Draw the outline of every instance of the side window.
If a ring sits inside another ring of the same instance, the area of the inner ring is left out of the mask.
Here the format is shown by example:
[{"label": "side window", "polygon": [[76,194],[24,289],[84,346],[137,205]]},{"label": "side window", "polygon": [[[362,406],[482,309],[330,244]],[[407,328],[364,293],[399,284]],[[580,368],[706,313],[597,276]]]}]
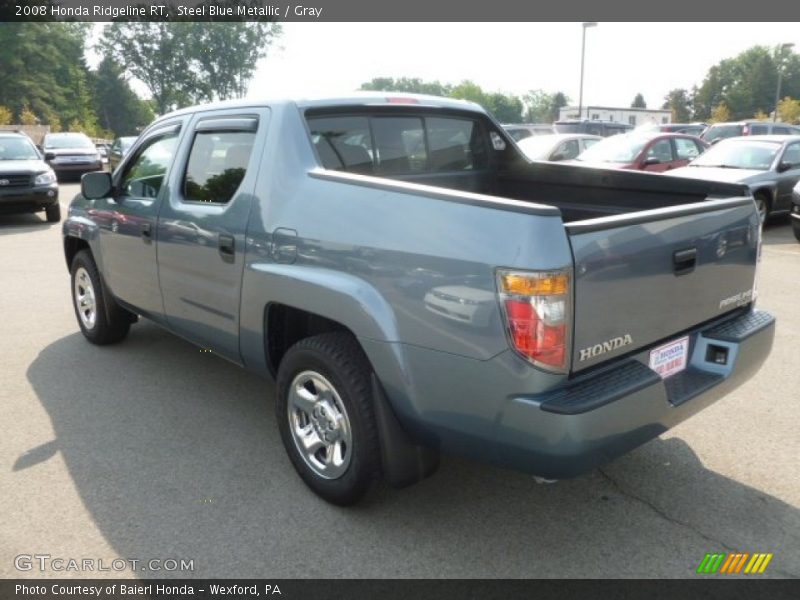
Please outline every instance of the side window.
[{"label": "side window", "polygon": [[142,198],[155,198],[158,194],[163,182],[166,172],[174,157],[177,139],[177,132],[154,138],[146,143],[140,150],[138,154],[127,166],[121,178],[119,187],[122,196]]},{"label": "side window", "polygon": [[773,126],[773,130],[772,133],[778,135],[786,135],[790,133],[790,131],[788,127],[782,126]]},{"label": "side window", "polygon": [[598,135],[602,136],[604,132],[602,126],[598,124],[589,123],[586,127],[586,133],[594,135]]},{"label": "side window", "polygon": [[794,167],[800,167],[800,143],[791,143],[787,148],[782,159],[782,161],[790,164]]},{"label": "side window", "polygon": [[422,119],[417,117],[374,117],[372,121],[372,127],[377,153],[379,172],[384,175],[406,174],[423,172],[427,170],[427,152]]},{"label": "side window", "polygon": [[769,133],[767,125],[754,124],[749,127],[751,135],[764,135]]},{"label": "side window", "polygon": [[678,160],[692,160],[698,156],[699,156],[700,152],[698,145],[693,140],[685,138],[675,138],[676,155]]},{"label": "side window", "polygon": [[663,139],[654,143],[649,150],[646,158],[654,158],[661,162],[670,162],[673,160],[672,147],[669,139]]},{"label": "side window", "polygon": [[115,140],[111,148],[111,152],[113,153],[117,153],[119,152],[121,147],[119,139],[118,139],[116,140]]},{"label": "side window", "polygon": [[183,195],[185,200],[189,201],[225,204],[229,202],[236,192],[244,178],[252,150],[255,132],[243,131],[198,131],[194,138],[183,180]]},{"label": "side window", "polygon": [[431,117],[426,119],[429,153],[429,167],[431,172],[469,170],[486,167],[488,163],[488,156],[483,135],[476,122],[471,120],[452,118],[437,118]]},{"label": "side window", "polygon": [[578,139],[574,139],[563,142],[551,156],[551,160],[558,155],[560,155],[559,160],[569,160],[577,157],[580,152]]},{"label": "side window", "polygon": [[370,174],[374,172],[374,156],[368,118],[361,116],[338,116],[336,117],[317,117],[308,119],[312,140],[323,164],[326,169],[341,170],[364,174]]}]

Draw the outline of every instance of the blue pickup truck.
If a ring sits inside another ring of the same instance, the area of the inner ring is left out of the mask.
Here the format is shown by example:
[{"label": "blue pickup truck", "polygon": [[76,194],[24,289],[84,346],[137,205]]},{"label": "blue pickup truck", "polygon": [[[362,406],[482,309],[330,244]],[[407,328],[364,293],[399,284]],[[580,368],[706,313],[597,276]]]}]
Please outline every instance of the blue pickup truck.
[{"label": "blue pickup truck", "polygon": [[754,308],[761,233],[754,200],[745,186],[528,161],[493,117],[473,103],[425,96],[366,94],[349,97],[293,101],[243,101],[195,107],[164,115],[146,129],[114,173],[88,173],[63,225],[63,240],[78,326],[94,344],[118,343],[141,316],[276,383],[276,420],[291,462],[311,489],[331,503],[354,504],[379,477],[400,488],[435,471],[440,452],[455,453],[553,479],[575,476],[638,446],[707,406],[749,378],[767,357],[774,337],[774,317]]}]

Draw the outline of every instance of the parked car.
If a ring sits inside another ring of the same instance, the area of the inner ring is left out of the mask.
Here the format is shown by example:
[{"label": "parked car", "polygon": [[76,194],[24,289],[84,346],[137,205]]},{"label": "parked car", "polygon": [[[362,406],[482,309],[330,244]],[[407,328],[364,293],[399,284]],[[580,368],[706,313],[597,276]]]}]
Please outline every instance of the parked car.
[{"label": "parked car", "polygon": [[790,216],[792,224],[793,232],[797,240],[800,241],[800,182],[798,182],[793,189],[792,198],[792,204]]},{"label": "parked car", "polygon": [[592,120],[564,120],[562,121],[556,121],[553,125],[557,133],[577,133],[595,135],[606,137],[626,133],[632,130],[633,126],[627,124],[610,121]]},{"label": "parked car", "polygon": [[128,152],[137,138],[136,136],[126,136],[115,139],[110,149],[109,156],[109,170],[114,171]]},{"label": "parked car", "polygon": [[800,178],[800,136],[787,136],[769,135],[733,138],[721,141],[687,166],[669,174],[681,177],[739,183],[747,185],[755,200],[762,222],[774,214],[790,212],[792,189]]},{"label": "parked car", "polygon": [[556,132],[552,124],[504,124],[503,126],[508,134],[516,141],[522,140],[532,136],[550,135]]},{"label": "parked car", "polygon": [[101,161],[104,166],[108,164],[109,160],[110,146],[106,144],[96,144],[95,146],[101,158]]},{"label": "parked car", "polygon": [[555,134],[543,136],[531,137],[522,140],[517,143],[530,160],[560,161],[574,159],[584,151],[604,138],[597,136],[585,134]]},{"label": "parked car", "polygon": [[689,135],[654,132],[633,132],[628,134],[616,136],[602,140],[577,157],[577,162],[585,166],[662,172],[684,166],[704,152],[708,145],[698,138]]},{"label": "parked car", "polygon": [[710,144],[714,144],[724,139],[735,137],[759,135],[800,135],[800,127],[784,123],[765,121],[750,120],[748,121],[717,123],[710,125],[700,136],[702,139]]},{"label": "parked car", "polygon": [[0,213],[30,213],[44,210],[48,222],[58,222],[60,218],[60,207],[58,201],[58,187],[55,173],[44,161],[40,153],[28,136],[20,133],[0,132]]},{"label": "parked car", "polygon": [[[774,317],[753,307],[753,287],[760,241],[758,214],[745,186],[529,161],[499,124],[477,104],[444,98],[368,93],[348,97],[297,101],[246,101],[194,107],[167,114],[150,125],[116,171],[86,174],[62,230],[77,323],[88,342],[102,345],[122,341],[139,315],[276,382],[276,420],[288,457],[304,482],[322,498],[341,505],[356,502],[379,475],[398,487],[418,480],[434,471],[440,450],[491,461],[551,479],[573,476],[636,447],[706,407],[749,378],[768,356],[774,335]],[[133,217],[115,228],[93,217],[93,210]],[[203,230],[203,239],[194,239],[191,222]],[[86,377],[91,377],[91,353],[86,353]]]},{"label": "parked car", "polygon": [[102,158],[97,148],[88,136],[79,132],[64,132],[45,134],[42,144],[42,149],[45,160],[54,171],[60,180],[67,175],[74,175],[78,177],[84,173],[103,169]]}]

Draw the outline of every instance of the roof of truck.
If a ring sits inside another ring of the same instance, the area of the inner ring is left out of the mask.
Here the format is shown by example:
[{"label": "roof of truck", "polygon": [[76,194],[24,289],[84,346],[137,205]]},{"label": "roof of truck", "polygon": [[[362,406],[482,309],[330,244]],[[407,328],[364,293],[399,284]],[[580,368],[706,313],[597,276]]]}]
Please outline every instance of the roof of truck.
[{"label": "roof of truck", "polygon": [[182,108],[164,115],[157,120],[197,111],[198,109],[209,110],[231,108],[294,104],[301,108],[323,108],[341,106],[410,105],[486,112],[481,106],[471,101],[427,95],[396,92],[354,92],[347,95],[337,96],[327,96],[296,98],[261,98],[223,101]]}]

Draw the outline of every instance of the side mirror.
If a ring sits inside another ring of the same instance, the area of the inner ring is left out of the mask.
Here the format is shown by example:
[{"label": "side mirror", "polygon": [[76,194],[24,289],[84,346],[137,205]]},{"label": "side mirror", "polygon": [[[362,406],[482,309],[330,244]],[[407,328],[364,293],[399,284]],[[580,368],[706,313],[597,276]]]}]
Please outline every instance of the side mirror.
[{"label": "side mirror", "polygon": [[111,175],[106,172],[99,171],[84,174],[81,179],[81,193],[87,199],[98,199],[108,197],[111,193],[113,188]]},{"label": "side mirror", "polygon": [[51,160],[52,160],[55,158],[55,154],[50,152],[45,152],[44,155],[44,159],[48,161]]},{"label": "side mirror", "polygon": [[777,165],[777,169],[776,169],[778,173],[782,173],[787,171],[793,168],[794,166],[793,164],[788,162],[782,161]]},{"label": "side mirror", "polygon": [[656,157],[648,157],[643,161],[642,165],[645,166],[649,166],[654,165],[661,164],[661,161]]},{"label": "side mirror", "polygon": [[550,160],[553,161],[562,161],[566,159],[567,158],[565,154],[559,152],[552,155],[551,154]]}]

